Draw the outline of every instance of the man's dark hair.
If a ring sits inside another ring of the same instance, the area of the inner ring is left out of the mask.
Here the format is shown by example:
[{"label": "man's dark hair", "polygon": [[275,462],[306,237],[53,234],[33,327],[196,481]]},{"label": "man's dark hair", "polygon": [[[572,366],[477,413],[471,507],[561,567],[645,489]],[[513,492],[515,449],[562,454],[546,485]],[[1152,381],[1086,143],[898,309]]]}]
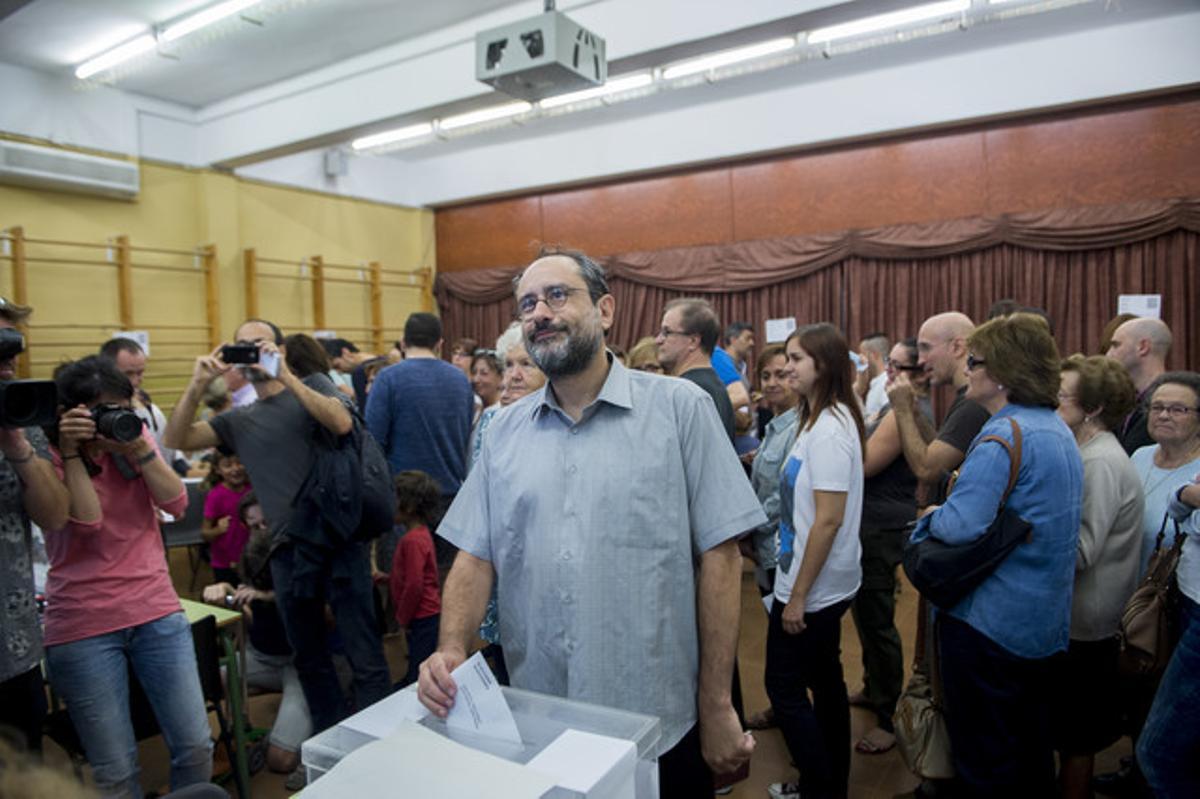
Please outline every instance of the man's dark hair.
[{"label": "man's dark hair", "polygon": [[286,362],[288,367],[298,378],[303,379],[313,374],[328,372],[331,368],[328,357],[323,347],[313,338],[305,334],[294,334],[285,338],[284,345]]},{"label": "man's dark hair", "polygon": [[119,353],[126,352],[135,355],[145,354],[143,348],[135,341],[131,339],[122,337],[114,337],[105,342],[101,347],[99,351],[98,355],[115,361]]},{"label": "man's dark hair", "polygon": [[358,348],[348,340],[343,338],[321,338],[317,340],[323,348],[330,359],[340,357],[344,350],[348,349],[352,352],[357,352]]},{"label": "man's dark hair", "polygon": [[862,348],[868,350],[877,354],[881,357],[886,357],[890,349],[890,342],[886,333],[875,331],[862,336],[861,343]]},{"label": "man's dark hair", "polygon": [[[242,582],[250,585],[259,591],[269,591],[273,589],[269,561],[271,553],[271,533],[267,530],[252,530],[240,556],[238,566]],[[246,520],[248,508],[261,504],[252,489],[242,497],[237,506],[238,519],[248,527]]]},{"label": "man's dark hair", "polygon": [[1022,305],[1017,300],[1010,298],[1006,298],[995,301],[990,308],[987,316],[988,320],[1003,316],[1007,316],[1022,310]]},{"label": "man's dark hair", "polygon": [[[545,245],[540,248],[536,260],[548,257],[559,256],[568,258],[574,261],[587,288],[593,305],[602,297],[610,293],[605,270],[594,260],[581,251],[550,245]],[[513,278],[512,284],[514,292],[518,288],[524,269]]]},{"label": "man's dark hair", "polygon": [[347,339],[338,337],[340,338],[324,339],[322,340],[330,357],[340,357],[343,351],[348,350],[353,353],[357,353],[359,349],[354,343]]},{"label": "man's dark hair", "polygon": [[244,320],[238,327],[239,328],[248,323],[257,323],[267,325],[272,332],[273,342],[276,346],[281,346],[284,341],[284,336],[281,330],[277,325],[270,321],[262,318],[251,317]]},{"label": "man's dark hair", "polygon": [[403,340],[406,345],[427,349],[433,349],[442,338],[442,326],[439,318],[435,314],[424,312],[417,312],[410,315],[405,323]]},{"label": "man's dark hair", "polygon": [[701,349],[711,357],[721,331],[719,320],[709,301],[699,298],[679,298],[668,303],[664,309],[664,313],[679,308],[681,312],[682,333],[699,336]]},{"label": "man's dark hair", "polygon": [[722,339],[722,344],[727,346],[731,342],[747,330],[753,331],[753,325],[747,322],[741,321],[736,321],[729,324],[725,329]]}]

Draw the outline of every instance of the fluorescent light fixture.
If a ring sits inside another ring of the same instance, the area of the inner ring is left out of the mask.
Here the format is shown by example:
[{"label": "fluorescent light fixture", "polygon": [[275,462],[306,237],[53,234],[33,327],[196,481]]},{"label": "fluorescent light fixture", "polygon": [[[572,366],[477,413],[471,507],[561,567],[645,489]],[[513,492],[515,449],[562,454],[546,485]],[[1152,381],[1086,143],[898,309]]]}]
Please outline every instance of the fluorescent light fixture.
[{"label": "fluorescent light fixture", "polygon": [[533,108],[532,103],[521,101],[502,105],[495,106],[445,118],[439,122],[439,128],[443,130],[451,130],[485,122],[498,120],[528,112]]},{"label": "fluorescent light fixture", "polygon": [[723,51],[679,62],[665,68],[662,73],[662,79],[669,80],[713,69],[762,57],[790,49],[796,45],[796,38],[791,36],[764,41],[756,44]]},{"label": "fluorescent light fixture", "polygon": [[539,102],[539,106],[544,109],[548,109],[644,87],[653,83],[653,76],[651,72],[647,71],[611,79],[601,86],[546,98]]},{"label": "fluorescent light fixture", "polygon": [[433,130],[433,124],[426,122],[395,129],[359,138],[352,141],[351,145],[354,150],[361,150],[373,148],[408,140],[432,134]]},{"label": "fluorescent light fixture", "polygon": [[968,11],[971,5],[971,0],[944,0],[887,13],[863,18],[831,26],[815,29],[807,34],[807,43],[816,44],[902,27],[916,23]]},{"label": "fluorescent light fixture", "polygon": [[75,76],[80,79],[85,79],[151,50],[155,49],[157,42],[153,34],[146,33],[81,64],[75,71]]},{"label": "fluorescent light fixture", "polygon": [[238,13],[260,2],[262,0],[225,0],[225,1],[209,7],[184,19],[177,23],[169,26],[162,33],[163,40],[167,42],[174,41],[220,20]]}]

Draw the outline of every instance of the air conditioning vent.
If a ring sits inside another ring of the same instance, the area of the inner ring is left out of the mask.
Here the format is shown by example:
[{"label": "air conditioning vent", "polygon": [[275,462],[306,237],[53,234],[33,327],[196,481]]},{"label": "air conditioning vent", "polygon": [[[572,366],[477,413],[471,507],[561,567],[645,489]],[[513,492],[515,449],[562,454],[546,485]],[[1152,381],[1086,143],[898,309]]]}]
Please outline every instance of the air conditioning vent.
[{"label": "air conditioning vent", "polygon": [[136,163],[42,146],[0,140],[0,182],[30,187],[97,195],[130,200],[136,198],[139,190],[139,169]]}]

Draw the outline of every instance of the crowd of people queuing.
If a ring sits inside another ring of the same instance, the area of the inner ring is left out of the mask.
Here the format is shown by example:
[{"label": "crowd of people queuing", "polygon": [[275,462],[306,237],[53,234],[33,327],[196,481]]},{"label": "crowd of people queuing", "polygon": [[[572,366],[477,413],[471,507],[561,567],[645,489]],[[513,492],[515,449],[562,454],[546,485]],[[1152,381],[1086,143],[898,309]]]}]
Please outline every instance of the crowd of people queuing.
[{"label": "crowd of people queuing", "polygon": [[[798,775],[770,786],[771,798],[847,797],[852,750],[870,757],[896,746],[895,712],[904,687],[906,645],[896,626],[897,572],[906,548],[931,540],[958,547],[984,538],[1002,506],[1027,523],[1030,535],[952,606],[919,605],[917,670],[937,674],[955,778],[922,782],[917,796],[1200,796],[1200,373],[1166,370],[1172,333],[1160,319],[1117,317],[1094,354],[1061,354],[1044,311],[1001,300],[981,325],[954,309],[928,318],[916,330],[866,334],[855,346],[831,323],[807,323],[757,351],[754,324],[722,324],[707,300],[683,297],[664,306],[659,329],[623,352],[606,338],[618,309],[602,269],[582,252],[547,250],[514,280],[517,317],[490,348],[464,338],[447,347],[436,315],[412,313],[392,353],[375,356],[342,339],[317,340],[248,318],[232,338],[256,351],[252,363],[231,363],[224,347],[202,356],[168,420],[142,388],[147,354],[127,338],[55,369],[59,417],[49,428],[0,428],[0,577],[7,604],[0,621],[0,721],[39,753],[48,685],[66,707],[103,796],[141,797],[136,743],[127,708],[132,673],[146,693],[170,751],[173,790],[209,781],[213,746],[190,631],[167,567],[159,521],[184,513],[189,458],[205,458],[203,532],[214,577],[203,600],[240,609],[248,619],[247,682],[283,695],[266,751],[266,764],[302,788],[301,741],[412,682],[424,706],[443,717],[455,701],[454,667],[481,648],[502,683],[659,716],[663,726],[657,752],[662,797],[712,796],[715,776],[737,770],[754,752],[753,730],[778,727]],[[338,540],[296,500],[317,464],[320,436],[373,438],[394,477],[394,528]],[[1161,676],[1130,678],[1119,673],[1121,617],[1156,548],[1169,546],[1186,534],[1177,571],[1175,651]],[[766,709],[743,709],[737,664],[743,556],[764,599]],[[862,647],[863,686],[850,692],[842,672],[840,631],[849,610]],[[1094,756],[1125,735],[1134,739],[1134,755],[1117,774],[1093,776]],[[39,612],[31,571],[33,527],[41,529],[49,562],[44,612]],[[408,670],[393,684],[381,640],[387,628],[405,631]],[[32,310],[0,299],[0,328],[22,326]],[[103,415],[134,412],[140,433],[117,437]],[[868,709],[875,724],[851,741],[850,705]],[[0,363],[0,381],[15,378],[12,360]]]}]

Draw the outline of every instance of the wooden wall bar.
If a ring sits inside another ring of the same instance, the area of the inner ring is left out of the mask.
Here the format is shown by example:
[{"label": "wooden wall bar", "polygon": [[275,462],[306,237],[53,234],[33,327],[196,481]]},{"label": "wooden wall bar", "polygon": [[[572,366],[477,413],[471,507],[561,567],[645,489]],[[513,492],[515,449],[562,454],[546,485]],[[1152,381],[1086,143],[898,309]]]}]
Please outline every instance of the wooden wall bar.
[{"label": "wooden wall bar", "polygon": [[593,255],[722,243],[984,215],[1200,194],[1200,92],[1192,91],[1168,98],[958,129],[645,178],[437,209],[436,218],[438,270],[449,271],[524,264],[542,241],[580,248]]}]

